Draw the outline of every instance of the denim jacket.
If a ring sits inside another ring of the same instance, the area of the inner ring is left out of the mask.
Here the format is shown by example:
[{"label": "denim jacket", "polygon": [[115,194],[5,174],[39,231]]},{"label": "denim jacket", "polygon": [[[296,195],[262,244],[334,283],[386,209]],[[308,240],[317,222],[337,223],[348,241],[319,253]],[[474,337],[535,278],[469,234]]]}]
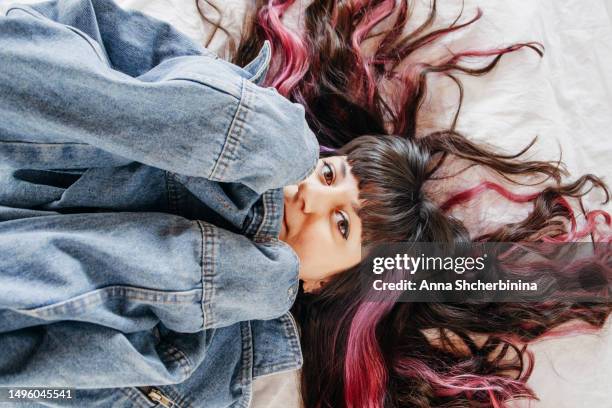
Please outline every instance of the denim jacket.
[{"label": "denim jacket", "polygon": [[276,91],[256,86],[264,76],[271,56],[268,43],[255,60],[242,69],[224,61],[165,24],[137,12],[124,11],[109,0],[54,0],[32,6],[13,6],[0,21],[0,286],[0,386],[66,386],[79,388],[77,399],[44,402],[53,405],[132,407],[248,407],[253,378],[301,366],[301,354],[295,324],[287,312],[296,297],[299,262],[291,248],[277,239],[283,212],[282,187],[305,178],[314,169],[318,155],[317,141],[307,126],[302,107],[281,97]]}]

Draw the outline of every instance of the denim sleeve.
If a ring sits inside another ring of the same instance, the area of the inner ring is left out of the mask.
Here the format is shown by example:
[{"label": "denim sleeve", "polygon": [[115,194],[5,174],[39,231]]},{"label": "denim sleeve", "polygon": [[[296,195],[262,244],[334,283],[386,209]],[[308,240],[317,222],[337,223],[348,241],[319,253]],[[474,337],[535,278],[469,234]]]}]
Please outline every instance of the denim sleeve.
[{"label": "denim sleeve", "polygon": [[293,303],[298,282],[298,261],[296,255],[286,244],[276,241],[256,243],[241,235],[231,233],[208,224],[162,213],[100,213],[34,217],[0,223],[0,284],[3,294],[0,298],[0,334],[58,322],[77,321],[103,326],[124,333],[133,333],[150,330],[160,323],[170,330],[182,333],[194,333],[209,329],[228,326],[241,321],[276,318],[287,312]]},{"label": "denim sleeve", "polygon": [[[198,56],[196,47],[167,26],[138,13],[122,11],[108,0],[67,0],[46,2],[36,9],[23,6],[10,9],[6,17],[0,18],[0,89],[0,165],[27,168],[33,162],[48,168],[72,168],[75,162],[90,160],[83,167],[105,166],[109,154],[173,172],[223,182],[239,182],[259,193],[300,181],[312,171],[318,157],[318,145],[305,120],[303,107],[290,102],[272,90],[258,87],[236,71],[236,67],[207,53]],[[92,147],[101,150],[97,156],[90,151]],[[134,30],[144,32],[140,36],[132,34]],[[72,27],[61,21],[78,24]]]},{"label": "denim sleeve", "polygon": [[167,59],[183,56],[209,55],[215,57],[214,53],[194,42],[167,23],[150,17],[137,11],[125,10],[110,0],[51,0],[28,6],[33,10],[53,21],[69,27],[87,36],[92,40],[112,68],[133,77],[137,77],[145,73]]}]

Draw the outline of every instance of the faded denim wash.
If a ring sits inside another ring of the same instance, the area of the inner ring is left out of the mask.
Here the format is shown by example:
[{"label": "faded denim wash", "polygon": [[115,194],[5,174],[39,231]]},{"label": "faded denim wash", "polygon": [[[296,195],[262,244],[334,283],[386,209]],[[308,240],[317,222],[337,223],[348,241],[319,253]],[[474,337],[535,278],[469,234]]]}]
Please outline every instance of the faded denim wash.
[{"label": "faded denim wash", "polygon": [[32,6],[13,6],[0,21],[0,328],[0,386],[75,386],[81,389],[76,400],[47,402],[51,405],[119,407],[162,407],[150,398],[162,395],[162,402],[173,407],[248,407],[252,378],[301,366],[298,334],[289,310],[297,291],[299,262],[291,248],[277,239],[283,212],[282,186],[298,182],[314,170],[319,148],[305,121],[303,108],[286,100],[274,90],[256,86],[264,76],[270,59],[269,43],[244,69],[227,63],[165,24],[137,12],[124,11],[109,0],[54,0]]}]

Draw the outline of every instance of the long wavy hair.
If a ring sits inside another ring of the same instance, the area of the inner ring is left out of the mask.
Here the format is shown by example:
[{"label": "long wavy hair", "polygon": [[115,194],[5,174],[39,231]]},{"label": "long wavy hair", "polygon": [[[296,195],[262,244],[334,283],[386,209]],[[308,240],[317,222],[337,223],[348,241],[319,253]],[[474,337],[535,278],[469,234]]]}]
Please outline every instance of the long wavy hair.
[{"label": "long wavy hair", "polygon": [[[412,3],[405,0],[319,0],[311,2],[304,12],[302,32],[297,32],[285,26],[282,21],[283,15],[296,0],[253,0],[238,46],[230,37],[231,61],[243,67],[254,58],[266,39],[271,42],[273,59],[263,85],[275,87],[281,94],[305,107],[307,119],[322,146],[335,149],[364,134],[391,134],[414,138],[418,129],[418,114],[427,94],[427,80],[432,75],[442,75],[451,79],[459,88],[459,104],[449,128],[454,129],[458,118],[464,91],[457,73],[479,76],[490,72],[505,54],[526,48],[542,56],[543,46],[533,42],[512,44],[507,46],[453,53],[448,50],[441,54],[436,47],[444,37],[472,25],[482,17],[482,11],[478,9],[471,18],[462,20],[462,11],[449,26],[435,27],[438,2],[433,0],[427,17],[411,31],[407,28],[414,24]],[[201,12],[204,19],[227,32],[219,23],[223,20],[212,21]],[[201,0],[213,7],[212,2]]]},{"label": "long wavy hair", "polygon": [[[609,239],[598,228],[611,222],[609,214],[599,210],[584,212],[587,225],[579,226],[572,201],[577,202],[593,188],[603,190],[608,201],[608,189],[598,177],[587,174],[570,183],[563,183],[564,171],[560,163],[521,160],[534,141],[514,155],[503,155],[486,146],[475,144],[455,130],[464,92],[457,73],[478,76],[490,72],[505,54],[526,48],[543,55],[542,45],[530,42],[486,49],[451,52],[431,58],[428,54],[445,36],[474,24],[483,14],[477,9],[472,18],[463,19],[463,10],[451,24],[436,28],[437,2],[433,0],[427,18],[415,26],[411,2],[399,0],[315,0],[306,8],[301,29],[295,32],[284,25],[281,18],[295,0],[253,0],[239,43],[230,43],[232,61],[242,66],[252,60],[265,40],[271,41],[273,56],[264,84],[305,107],[307,120],[315,132],[325,154],[345,154],[359,183],[364,244],[412,241],[453,242],[485,241],[498,242],[569,242],[587,238],[602,242]],[[582,303],[561,299],[545,303],[511,303],[477,304],[374,302],[361,292],[357,275],[363,264],[330,279],[318,293],[300,293],[293,310],[301,326],[304,361],[301,377],[301,395],[306,408],[457,407],[503,407],[510,398],[536,398],[526,383],[533,366],[533,358],[526,347],[529,342],[558,333],[564,323],[579,320],[584,327],[601,328],[611,311],[610,303]],[[495,191],[509,201],[532,204],[532,211],[526,218],[473,237],[463,223],[449,215],[453,207],[475,199],[485,191]],[[547,182],[538,192],[519,195],[509,187],[487,179],[442,201],[426,185],[446,177],[442,171],[449,158],[458,158],[470,166],[481,166],[518,185],[521,177],[544,176]],[[459,89],[457,109],[446,130],[424,135],[417,120],[427,93],[427,82],[430,75],[442,75],[451,79]],[[586,271],[609,282],[612,277],[610,259],[605,257],[580,265],[553,266],[544,271],[553,274],[579,274]],[[215,28],[224,30],[218,20]]]},{"label": "long wavy hair", "polygon": [[[612,310],[609,287],[612,280],[612,253],[607,246],[602,253],[568,264],[553,261],[532,264],[519,257],[508,260],[505,278],[520,278],[537,281],[539,277],[576,280],[585,276],[602,284],[604,301],[588,303],[557,296],[538,303],[401,303],[391,296],[381,302],[380,295],[364,292],[362,286],[363,269],[372,265],[363,263],[330,279],[317,293],[301,293],[293,311],[301,325],[304,360],[301,381],[302,398],[306,407],[328,408],[437,407],[505,407],[510,399],[536,397],[526,383],[533,367],[533,357],[526,346],[537,339],[566,332],[601,328]],[[402,242],[437,242],[454,244],[464,242],[572,242],[590,235],[598,243],[608,240],[605,224],[610,225],[610,215],[600,209],[586,213],[587,224],[580,228],[569,199],[581,197],[594,187],[609,193],[601,179],[587,174],[570,183],[562,183],[562,172],[558,165],[544,162],[519,160],[525,150],[514,156],[500,155],[450,131],[435,133],[415,141],[395,136],[362,136],[337,151],[346,156],[359,183],[360,197],[364,203],[359,212],[363,227],[363,241],[367,244]],[[423,186],[435,177],[441,158],[452,155],[468,162],[467,166],[480,165],[507,176],[543,174],[559,180],[534,194],[518,194],[499,184],[486,180],[473,188],[453,195],[441,204]],[[472,236],[460,221],[447,214],[452,207],[489,189],[497,192],[510,201],[531,203],[534,209],[524,220],[505,225],[479,236]],[[582,323],[571,328],[562,325],[573,321]],[[530,255],[539,250],[537,246],[523,255]]]}]

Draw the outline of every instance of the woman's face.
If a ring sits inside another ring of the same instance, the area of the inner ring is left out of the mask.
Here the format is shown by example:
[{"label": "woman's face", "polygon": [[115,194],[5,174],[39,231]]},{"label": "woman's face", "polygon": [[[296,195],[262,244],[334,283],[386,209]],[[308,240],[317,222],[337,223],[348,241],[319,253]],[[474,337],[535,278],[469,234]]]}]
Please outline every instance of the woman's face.
[{"label": "woman's face", "polygon": [[284,218],[279,238],[291,246],[300,259],[300,279],[304,281],[304,290],[311,291],[321,286],[328,277],[354,266],[361,260],[361,239],[362,225],[357,213],[360,204],[359,198],[358,182],[352,174],[345,156],[335,156],[319,160],[315,170],[308,178],[296,185],[291,185],[284,188]]}]

